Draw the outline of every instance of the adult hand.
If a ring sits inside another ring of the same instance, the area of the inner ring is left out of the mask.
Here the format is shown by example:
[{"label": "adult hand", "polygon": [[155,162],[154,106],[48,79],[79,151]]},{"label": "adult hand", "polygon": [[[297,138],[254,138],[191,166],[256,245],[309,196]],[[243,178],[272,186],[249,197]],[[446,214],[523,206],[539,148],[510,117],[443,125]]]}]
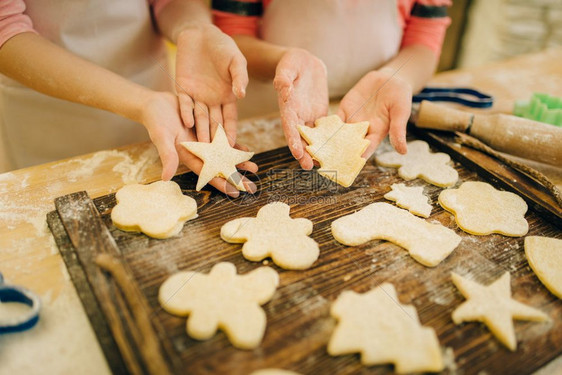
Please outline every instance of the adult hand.
[{"label": "adult hand", "polygon": [[284,53],[276,68],[276,73],[273,84],[278,94],[278,100],[285,137],[292,154],[299,162],[303,169],[308,170],[313,167],[313,161],[310,155],[305,150],[306,143],[301,138],[296,125],[312,125],[316,119],[327,114],[329,105],[326,66],[322,61],[307,51],[294,48]]},{"label": "adult hand", "polygon": [[209,24],[196,24],[185,27],[177,36],[176,79],[181,116],[184,123],[188,128],[192,128],[195,124],[198,141],[209,142],[218,123],[223,124],[226,133],[231,145],[235,145],[236,135],[237,110],[235,101],[244,97],[248,79],[246,60],[232,39],[220,31],[216,26]]},{"label": "adult hand", "polygon": [[[158,92],[152,95],[144,107],[142,115],[142,121],[147,130],[152,141],[156,147],[163,165],[162,180],[170,180],[175,173],[180,162],[199,175],[203,164],[201,160],[186,150],[180,143],[186,141],[198,141],[194,129],[184,126],[180,114],[178,99],[171,93]],[[239,191],[223,178],[213,178],[209,183],[222,192],[234,197],[239,195]],[[248,161],[236,166],[240,169],[250,171],[255,173],[258,169],[256,164]],[[249,193],[256,192],[256,185],[244,176],[243,183]],[[235,147],[241,148],[237,144]]]},{"label": "adult hand", "polygon": [[400,153],[405,154],[407,150],[406,141],[406,125],[411,112],[412,86],[407,82],[396,75],[389,69],[382,69],[378,71],[373,71],[364,76],[343,98],[338,109],[338,114],[343,120],[352,122],[369,121],[370,125],[366,138],[371,143],[362,156],[369,159],[383,139],[389,134],[392,146]]}]

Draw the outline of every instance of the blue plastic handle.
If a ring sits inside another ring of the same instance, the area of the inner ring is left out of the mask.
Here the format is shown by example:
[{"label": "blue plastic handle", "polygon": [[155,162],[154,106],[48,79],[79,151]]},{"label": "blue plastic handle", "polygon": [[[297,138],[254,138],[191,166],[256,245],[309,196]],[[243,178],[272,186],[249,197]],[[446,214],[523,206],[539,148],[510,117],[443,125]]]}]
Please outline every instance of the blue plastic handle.
[{"label": "blue plastic handle", "polygon": [[8,321],[4,321],[0,320],[0,334],[4,333],[19,332],[27,330],[33,327],[38,322],[41,305],[39,297],[26,289],[15,286],[9,286],[5,284],[2,274],[0,272],[0,302],[13,302],[25,304],[31,307],[30,311],[18,318]]},{"label": "blue plastic handle", "polygon": [[490,108],[493,104],[493,97],[476,90],[468,88],[450,88],[430,87],[426,87],[418,94],[413,96],[413,102],[418,103],[424,100],[433,101],[437,101],[452,102],[475,108]]}]

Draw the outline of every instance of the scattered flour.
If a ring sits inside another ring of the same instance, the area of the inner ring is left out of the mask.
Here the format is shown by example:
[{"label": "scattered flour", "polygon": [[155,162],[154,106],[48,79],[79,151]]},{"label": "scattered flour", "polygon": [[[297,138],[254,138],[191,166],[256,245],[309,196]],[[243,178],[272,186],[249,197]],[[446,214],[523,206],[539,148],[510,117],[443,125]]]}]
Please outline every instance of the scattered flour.
[{"label": "scattered flour", "polygon": [[113,159],[117,159],[112,170],[120,175],[124,184],[139,182],[142,178],[145,170],[150,166],[157,162],[159,158],[158,154],[154,146],[151,146],[142,152],[135,161],[128,152],[114,150],[102,151],[94,153],[90,158],[86,159],[71,160],[63,163],[58,163],[50,167],[55,169],[67,164],[76,165],[73,169],[65,175],[69,182],[76,182],[83,178],[90,177],[102,164],[107,163]]}]

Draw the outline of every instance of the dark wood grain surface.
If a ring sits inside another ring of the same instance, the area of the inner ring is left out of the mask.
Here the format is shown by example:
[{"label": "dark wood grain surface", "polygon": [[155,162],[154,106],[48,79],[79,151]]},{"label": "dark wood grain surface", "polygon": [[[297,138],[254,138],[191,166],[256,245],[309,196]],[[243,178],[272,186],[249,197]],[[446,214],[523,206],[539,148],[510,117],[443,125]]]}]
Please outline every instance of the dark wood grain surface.
[{"label": "dark wood grain surface", "polygon": [[[446,373],[456,369],[465,374],[475,374],[484,371],[489,374],[530,373],[562,354],[562,303],[541,284],[528,265],[524,254],[523,239],[498,235],[476,236],[461,232],[450,214],[437,205],[437,196],[442,189],[418,180],[406,182],[409,186],[423,186],[434,208],[428,221],[441,223],[457,232],[463,240],[451,255],[435,268],[428,268],[414,261],[405,250],[388,242],[375,240],[356,247],[347,247],[335,241],[330,232],[330,222],[376,201],[383,201],[392,183],[402,182],[394,169],[377,167],[371,158],[351,188],[341,188],[316,174],[301,171],[286,147],[254,156],[260,168],[259,177],[260,194],[255,198],[244,197],[232,200],[216,192],[195,192],[196,175],[189,173],[175,178],[186,194],[197,199],[199,217],[187,223],[178,237],[166,240],[155,240],[140,234],[122,232],[112,226],[109,214],[115,203],[113,194],[93,200],[120,252],[120,258],[126,266],[149,307],[150,315],[174,371],[179,374],[247,374],[256,369],[271,367],[290,369],[305,374],[362,374],[393,372],[390,365],[363,367],[357,354],[330,358],[325,348],[336,321],[329,316],[330,305],[343,290],[366,291],[384,282],[393,282],[402,303],[415,305],[422,324],[436,329],[443,352],[448,352]],[[208,341],[201,342],[188,337],[185,330],[186,319],[173,316],[160,309],[157,299],[158,288],[168,276],[180,270],[194,270],[207,273],[216,262],[227,261],[234,263],[240,273],[246,273],[264,264],[246,261],[240,253],[241,245],[225,243],[219,236],[221,226],[229,220],[243,216],[255,216],[259,208],[270,201],[283,201],[291,205],[291,217],[306,217],[314,223],[313,237],[320,245],[320,259],[307,271],[285,271],[268,262],[280,273],[280,284],[272,300],[263,307],[267,315],[268,323],[263,342],[257,349],[248,351],[233,348],[222,331]],[[451,270],[482,283],[490,283],[506,271],[511,271],[513,298],[544,311],[551,319],[548,323],[514,322],[519,348],[513,353],[502,346],[481,323],[452,324],[451,313],[464,299],[450,281]],[[89,295],[83,302],[102,346],[106,345],[108,328],[96,330],[103,310],[88,307],[94,298],[85,289],[96,287],[88,282],[75,283],[73,271],[85,269],[88,265],[77,266],[77,257],[64,256],[80,296]],[[529,234],[562,238],[560,225],[531,210],[525,215],[530,225]],[[455,163],[461,181],[482,180],[479,175]],[[73,247],[61,230],[54,232],[58,246],[67,250]],[[56,218],[51,213],[49,223]]]}]

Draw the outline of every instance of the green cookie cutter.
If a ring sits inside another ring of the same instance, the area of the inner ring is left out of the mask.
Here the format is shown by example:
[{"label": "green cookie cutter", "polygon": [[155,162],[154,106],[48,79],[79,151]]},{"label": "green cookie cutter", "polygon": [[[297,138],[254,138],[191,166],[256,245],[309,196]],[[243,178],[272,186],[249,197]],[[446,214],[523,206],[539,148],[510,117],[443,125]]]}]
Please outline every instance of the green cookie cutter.
[{"label": "green cookie cutter", "polygon": [[554,125],[562,128],[562,98],[548,95],[543,93],[534,93],[529,101],[516,101],[513,111],[514,115],[521,117]]}]

